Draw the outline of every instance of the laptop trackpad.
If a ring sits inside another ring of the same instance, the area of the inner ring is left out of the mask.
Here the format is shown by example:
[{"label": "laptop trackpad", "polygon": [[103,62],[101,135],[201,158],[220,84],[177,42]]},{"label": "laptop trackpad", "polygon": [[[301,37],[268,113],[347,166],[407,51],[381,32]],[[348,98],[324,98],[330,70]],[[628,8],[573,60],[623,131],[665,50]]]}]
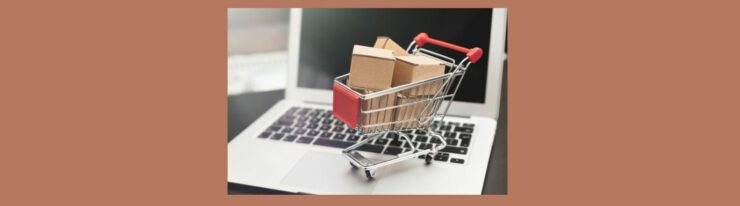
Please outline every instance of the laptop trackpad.
[{"label": "laptop trackpad", "polygon": [[[338,194],[370,194],[380,179],[375,179],[371,181],[367,180],[364,171],[360,169],[352,169],[347,159],[341,156],[341,154],[309,151],[296,163],[288,174],[283,178],[281,183],[299,188],[308,188],[319,191],[323,193]],[[377,170],[377,175],[382,175],[383,167]]]}]

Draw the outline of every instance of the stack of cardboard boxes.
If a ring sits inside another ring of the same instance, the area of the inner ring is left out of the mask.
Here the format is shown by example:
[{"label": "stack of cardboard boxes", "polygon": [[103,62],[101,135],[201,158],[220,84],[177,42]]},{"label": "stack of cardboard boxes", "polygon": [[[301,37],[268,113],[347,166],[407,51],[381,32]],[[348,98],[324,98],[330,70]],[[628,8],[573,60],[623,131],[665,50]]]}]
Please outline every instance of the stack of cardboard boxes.
[{"label": "stack of cardboard boxes", "polygon": [[[361,93],[370,93],[387,89],[393,87],[416,82],[444,74],[445,66],[435,59],[423,56],[410,56],[403,48],[387,37],[378,37],[373,47],[355,45],[353,49],[348,84],[351,88]],[[363,125],[380,124],[367,130],[371,131],[406,128],[419,126],[415,120],[431,113],[431,106],[427,106],[428,101],[424,101],[438,92],[442,85],[442,80],[426,83],[420,88],[385,95],[361,102],[362,111],[379,110],[375,112],[364,113],[360,117]],[[383,109],[391,106],[407,104],[410,105],[394,109]],[[392,121],[399,121],[405,123],[393,126]]]}]

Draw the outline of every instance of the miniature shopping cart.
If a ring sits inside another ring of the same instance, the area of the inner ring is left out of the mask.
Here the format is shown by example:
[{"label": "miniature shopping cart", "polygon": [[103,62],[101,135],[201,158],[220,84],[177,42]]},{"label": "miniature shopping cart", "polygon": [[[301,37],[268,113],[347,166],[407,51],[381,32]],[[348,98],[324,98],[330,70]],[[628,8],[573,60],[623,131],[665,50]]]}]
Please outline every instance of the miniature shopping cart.
[{"label": "miniature shopping cart", "polygon": [[[456,93],[469,65],[478,61],[482,55],[483,51],[477,47],[469,49],[431,38],[425,33],[419,33],[405,50],[412,55],[422,55],[436,59],[445,65],[445,74],[427,79],[378,91],[363,91],[350,88],[347,83],[349,73],[335,78],[333,89],[333,114],[350,128],[355,128],[359,134],[364,135],[363,139],[343,150],[344,156],[348,158],[353,169],[362,168],[368,179],[373,179],[376,169],[385,166],[418,157],[424,158],[428,165],[436,153],[446,147],[446,142],[440,134],[430,129],[435,120],[442,122]],[[393,158],[382,160],[368,159],[357,150],[372,141],[385,135],[393,136],[398,141],[403,141],[407,146]],[[412,143],[411,139],[405,132],[415,129],[422,132],[430,137],[439,139],[440,144],[423,148]],[[428,43],[464,53],[466,57],[458,62],[451,58],[429,50],[420,48]],[[455,87],[451,94],[449,91],[451,87]]]}]

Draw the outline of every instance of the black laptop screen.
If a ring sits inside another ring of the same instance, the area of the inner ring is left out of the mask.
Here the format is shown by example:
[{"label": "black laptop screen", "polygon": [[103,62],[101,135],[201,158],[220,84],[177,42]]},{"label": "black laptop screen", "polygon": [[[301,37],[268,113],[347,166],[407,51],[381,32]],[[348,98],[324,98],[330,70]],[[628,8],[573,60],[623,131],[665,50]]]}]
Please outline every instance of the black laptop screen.
[{"label": "black laptop screen", "polygon": [[[459,101],[484,103],[485,97],[488,57],[491,28],[492,9],[304,9],[302,15],[298,72],[298,87],[321,89],[331,89],[334,78],[349,72],[352,49],[354,44],[372,46],[377,36],[389,36],[404,48],[408,46],[414,36],[422,31],[428,33],[431,37],[466,47],[481,47],[485,53],[479,61],[469,67],[455,99]],[[439,47],[424,45],[428,49],[460,60],[465,56]]]}]

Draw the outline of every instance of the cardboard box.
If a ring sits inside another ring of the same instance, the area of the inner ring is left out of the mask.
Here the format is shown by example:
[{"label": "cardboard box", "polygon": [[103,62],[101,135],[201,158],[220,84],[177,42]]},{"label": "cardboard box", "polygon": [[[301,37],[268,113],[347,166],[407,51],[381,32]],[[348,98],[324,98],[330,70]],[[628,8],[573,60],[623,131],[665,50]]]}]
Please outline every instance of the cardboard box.
[{"label": "cardboard box", "polygon": [[362,88],[372,90],[383,90],[391,87],[394,73],[395,58],[392,51],[383,49],[355,45],[353,49],[350,68],[350,73],[348,81],[348,85],[351,87]]},{"label": "cardboard box", "polygon": [[[370,113],[361,113],[358,121],[363,125],[367,125],[384,123],[388,123],[394,120],[395,114],[394,116],[395,109],[387,109],[379,111]],[[393,106],[396,104],[396,93],[390,93],[392,94],[385,95],[375,98],[368,100],[364,100],[360,101],[360,107],[362,111],[366,111],[385,108]],[[377,131],[387,129],[391,129],[394,125],[389,124],[387,125],[382,125],[370,127],[366,128],[366,132]],[[356,91],[362,94],[366,94],[377,91],[360,88],[351,88]]]},{"label": "cardboard box", "polygon": [[[394,73],[392,83],[393,87],[423,80],[442,75],[445,73],[445,66],[439,60],[424,56],[398,56],[394,68]],[[402,93],[407,96],[430,95],[434,95],[441,87],[443,81],[439,80],[425,85],[422,87],[417,89],[404,91]]]},{"label": "cardboard box", "polygon": [[406,56],[410,55],[405,51],[406,50],[388,37],[384,36],[378,36],[375,43],[373,47],[385,49],[393,51],[394,55],[397,56]]},{"label": "cardboard box", "polygon": [[409,105],[400,107],[396,109],[394,121],[400,122],[399,124],[395,125],[394,129],[415,128],[421,126],[428,126],[426,125],[419,125],[419,121],[425,121],[431,113],[434,105],[430,105],[427,107],[428,104],[432,103],[432,101],[428,101],[433,97],[428,95],[422,96],[407,96],[398,92],[396,100],[396,105],[410,104]]}]

